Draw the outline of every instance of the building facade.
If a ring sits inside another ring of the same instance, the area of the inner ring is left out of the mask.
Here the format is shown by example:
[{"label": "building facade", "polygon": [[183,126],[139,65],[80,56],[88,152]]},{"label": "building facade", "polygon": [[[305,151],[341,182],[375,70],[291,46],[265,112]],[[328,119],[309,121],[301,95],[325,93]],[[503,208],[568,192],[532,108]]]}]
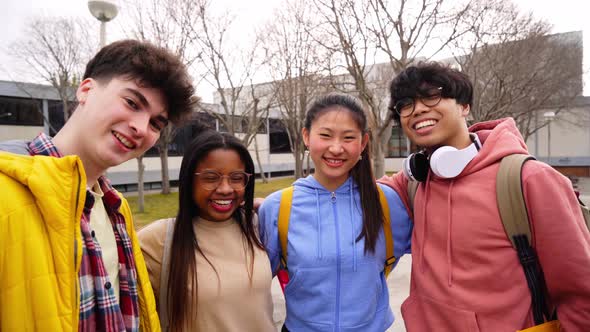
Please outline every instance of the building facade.
[{"label": "building facade", "polygon": [[[249,136],[249,149],[254,160],[257,174],[263,172],[270,176],[293,174],[295,167],[295,159],[292,152],[293,133],[289,133],[285,119],[288,109],[285,99],[277,98],[277,86],[293,82],[274,82],[239,87],[241,94],[237,95],[228,89],[223,99],[219,92],[214,95],[214,104],[202,104],[194,112],[190,121],[176,130],[172,142],[168,147],[168,160],[169,176],[173,186],[177,180],[184,150],[198,129],[193,122],[198,122],[218,131],[231,131],[241,140]],[[525,137],[529,150],[536,158],[549,164],[568,176],[579,190],[590,194],[590,97],[581,96],[581,63],[580,59],[580,75],[570,82],[565,82],[560,86],[580,95],[565,105],[540,107],[534,112],[532,129]],[[0,141],[15,139],[30,139],[42,132],[53,135],[64,125],[62,103],[54,88],[49,86],[0,80]],[[389,101],[388,84],[394,75],[389,64],[375,64],[365,68],[366,80],[370,86],[383,118],[386,116]],[[400,127],[394,124],[391,129],[391,136],[385,150],[385,171],[395,172],[401,169],[403,159],[415,150],[404,135]],[[132,160],[108,170],[108,176],[116,186],[125,191],[134,191],[137,187],[138,160]],[[329,84],[321,77],[309,77],[315,85],[308,98],[297,106],[302,112],[319,95],[335,89],[347,91],[345,87],[350,85],[350,76],[344,74],[331,77]],[[145,167],[144,180],[146,189],[161,189],[161,161],[158,148],[151,148],[143,159]],[[558,40],[581,45],[582,35],[580,31],[550,37]],[[255,130],[255,134],[250,133],[249,124],[254,119],[251,115],[254,109],[260,121]],[[560,91],[553,91],[556,96]],[[314,165],[307,160],[306,164]]]}]

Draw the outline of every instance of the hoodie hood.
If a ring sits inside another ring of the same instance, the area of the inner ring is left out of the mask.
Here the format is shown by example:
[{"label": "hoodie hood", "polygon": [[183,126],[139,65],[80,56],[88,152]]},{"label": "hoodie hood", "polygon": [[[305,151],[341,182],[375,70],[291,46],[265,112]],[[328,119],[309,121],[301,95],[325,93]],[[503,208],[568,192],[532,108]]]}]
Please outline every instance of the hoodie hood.
[{"label": "hoodie hood", "polygon": [[515,121],[510,117],[501,119],[483,122],[475,124],[469,128],[469,132],[477,135],[482,144],[482,147],[476,156],[467,166],[461,174],[465,175],[477,172],[486,167],[500,161],[504,157],[511,154],[528,154],[527,147],[522,136],[516,126]]},{"label": "hoodie hood", "polygon": [[327,189],[314,178],[313,175],[308,175],[307,177],[296,180],[293,185],[298,187],[297,190],[303,190],[307,192],[313,192],[317,191],[321,193],[331,194],[333,192],[337,194],[340,193],[348,193],[352,190],[356,190],[357,186],[352,177],[348,177],[348,179],[339,187],[335,190],[331,191]]}]

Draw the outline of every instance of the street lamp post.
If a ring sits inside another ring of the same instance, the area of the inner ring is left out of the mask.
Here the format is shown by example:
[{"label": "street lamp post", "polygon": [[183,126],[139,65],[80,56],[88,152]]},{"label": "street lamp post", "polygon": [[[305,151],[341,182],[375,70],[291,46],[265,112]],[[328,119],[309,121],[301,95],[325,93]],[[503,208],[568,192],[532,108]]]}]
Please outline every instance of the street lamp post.
[{"label": "street lamp post", "polygon": [[100,48],[104,47],[106,43],[106,23],[110,21],[116,17],[118,13],[118,8],[115,1],[101,0],[88,0],[88,7],[92,15],[101,22],[100,27]]},{"label": "street lamp post", "polygon": [[555,117],[555,112],[551,111],[549,111],[544,113],[544,117],[548,122],[547,135],[548,139],[547,139],[548,159],[548,164],[551,165],[551,123],[552,121]]}]

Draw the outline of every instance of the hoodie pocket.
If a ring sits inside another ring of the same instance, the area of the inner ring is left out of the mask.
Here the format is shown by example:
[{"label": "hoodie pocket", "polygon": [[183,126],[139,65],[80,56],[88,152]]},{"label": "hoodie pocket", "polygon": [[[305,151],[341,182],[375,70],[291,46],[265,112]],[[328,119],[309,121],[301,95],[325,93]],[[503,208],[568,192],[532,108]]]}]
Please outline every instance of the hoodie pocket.
[{"label": "hoodie pocket", "polygon": [[403,302],[401,309],[402,315],[408,332],[417,331],[461,331],[476,332],[480,331],[477,321],[476,313],[472,311],[456,308],[444,303],[419,295],[410,295],[410,297]]},{"label": "hoodie pocket", "polygon": [[287,317],[291,316],[297,320],[317,323],[322,324],[333,324],[336,294],[335,296],[336,273],[334,267],[314,267],[312,268],[299,268],[292,274],[292,278],[285,288],[285,294],[287,309]]},{"label": "hoodie pocket", "polygon": [[370,261],[359,263],[356,271],[346,268],[342,270],[340,294],[341,302],[340,308],[341,312],[341,327],[353,327],[357,326],[357,331],[362,331],[361,327],[372,322],[376,319],[382,319],[382,315],[377,312],[390,309],[387,301],[388,293],[383,275],[379,270],[375,261]]}]

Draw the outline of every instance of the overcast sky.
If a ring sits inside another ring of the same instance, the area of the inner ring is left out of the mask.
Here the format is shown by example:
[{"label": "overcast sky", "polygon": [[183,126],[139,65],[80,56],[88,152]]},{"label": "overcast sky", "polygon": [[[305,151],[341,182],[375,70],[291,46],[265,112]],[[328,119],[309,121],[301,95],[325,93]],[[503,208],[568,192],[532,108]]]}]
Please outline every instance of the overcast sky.
[{"label": "overcast sky", "polygon": [[[6,54],[6,47],[13,41],[21,36],[21,32],[27,19],[34,16],[40,15],[55,16],[53,15],[91,17],[87,7],[87,0],[2,0],[0,8],[0,79],[11,79],[11,75],[6,72],[11,70],[11,59]],[[590,20],[584,7],[584,0],[562,0],[558,1],[536,0],[514,0],[523,10],[532,11],[537,17],[547,19],[554,27],[554,32],[562,32],[578,30],[584,31],[584,44],[589,51],[585,51],[584,68],[586,72],[590,64]],[[265,20],[271,15],[273,8],[279,4],[281,0],[214,0],[215,5],[229,7],[243,19],[244,24],[248,24],[247,19],[254,20]],[[585,95],[590,94],[589,87],[585,87]],[[205,100],[210,100],[210,96],[203,96]],[[201,92],[207,95],[206,89]],[[98,36],[98,23],[96,29]],[[112,37],[107,39],[112,41]]]}]

